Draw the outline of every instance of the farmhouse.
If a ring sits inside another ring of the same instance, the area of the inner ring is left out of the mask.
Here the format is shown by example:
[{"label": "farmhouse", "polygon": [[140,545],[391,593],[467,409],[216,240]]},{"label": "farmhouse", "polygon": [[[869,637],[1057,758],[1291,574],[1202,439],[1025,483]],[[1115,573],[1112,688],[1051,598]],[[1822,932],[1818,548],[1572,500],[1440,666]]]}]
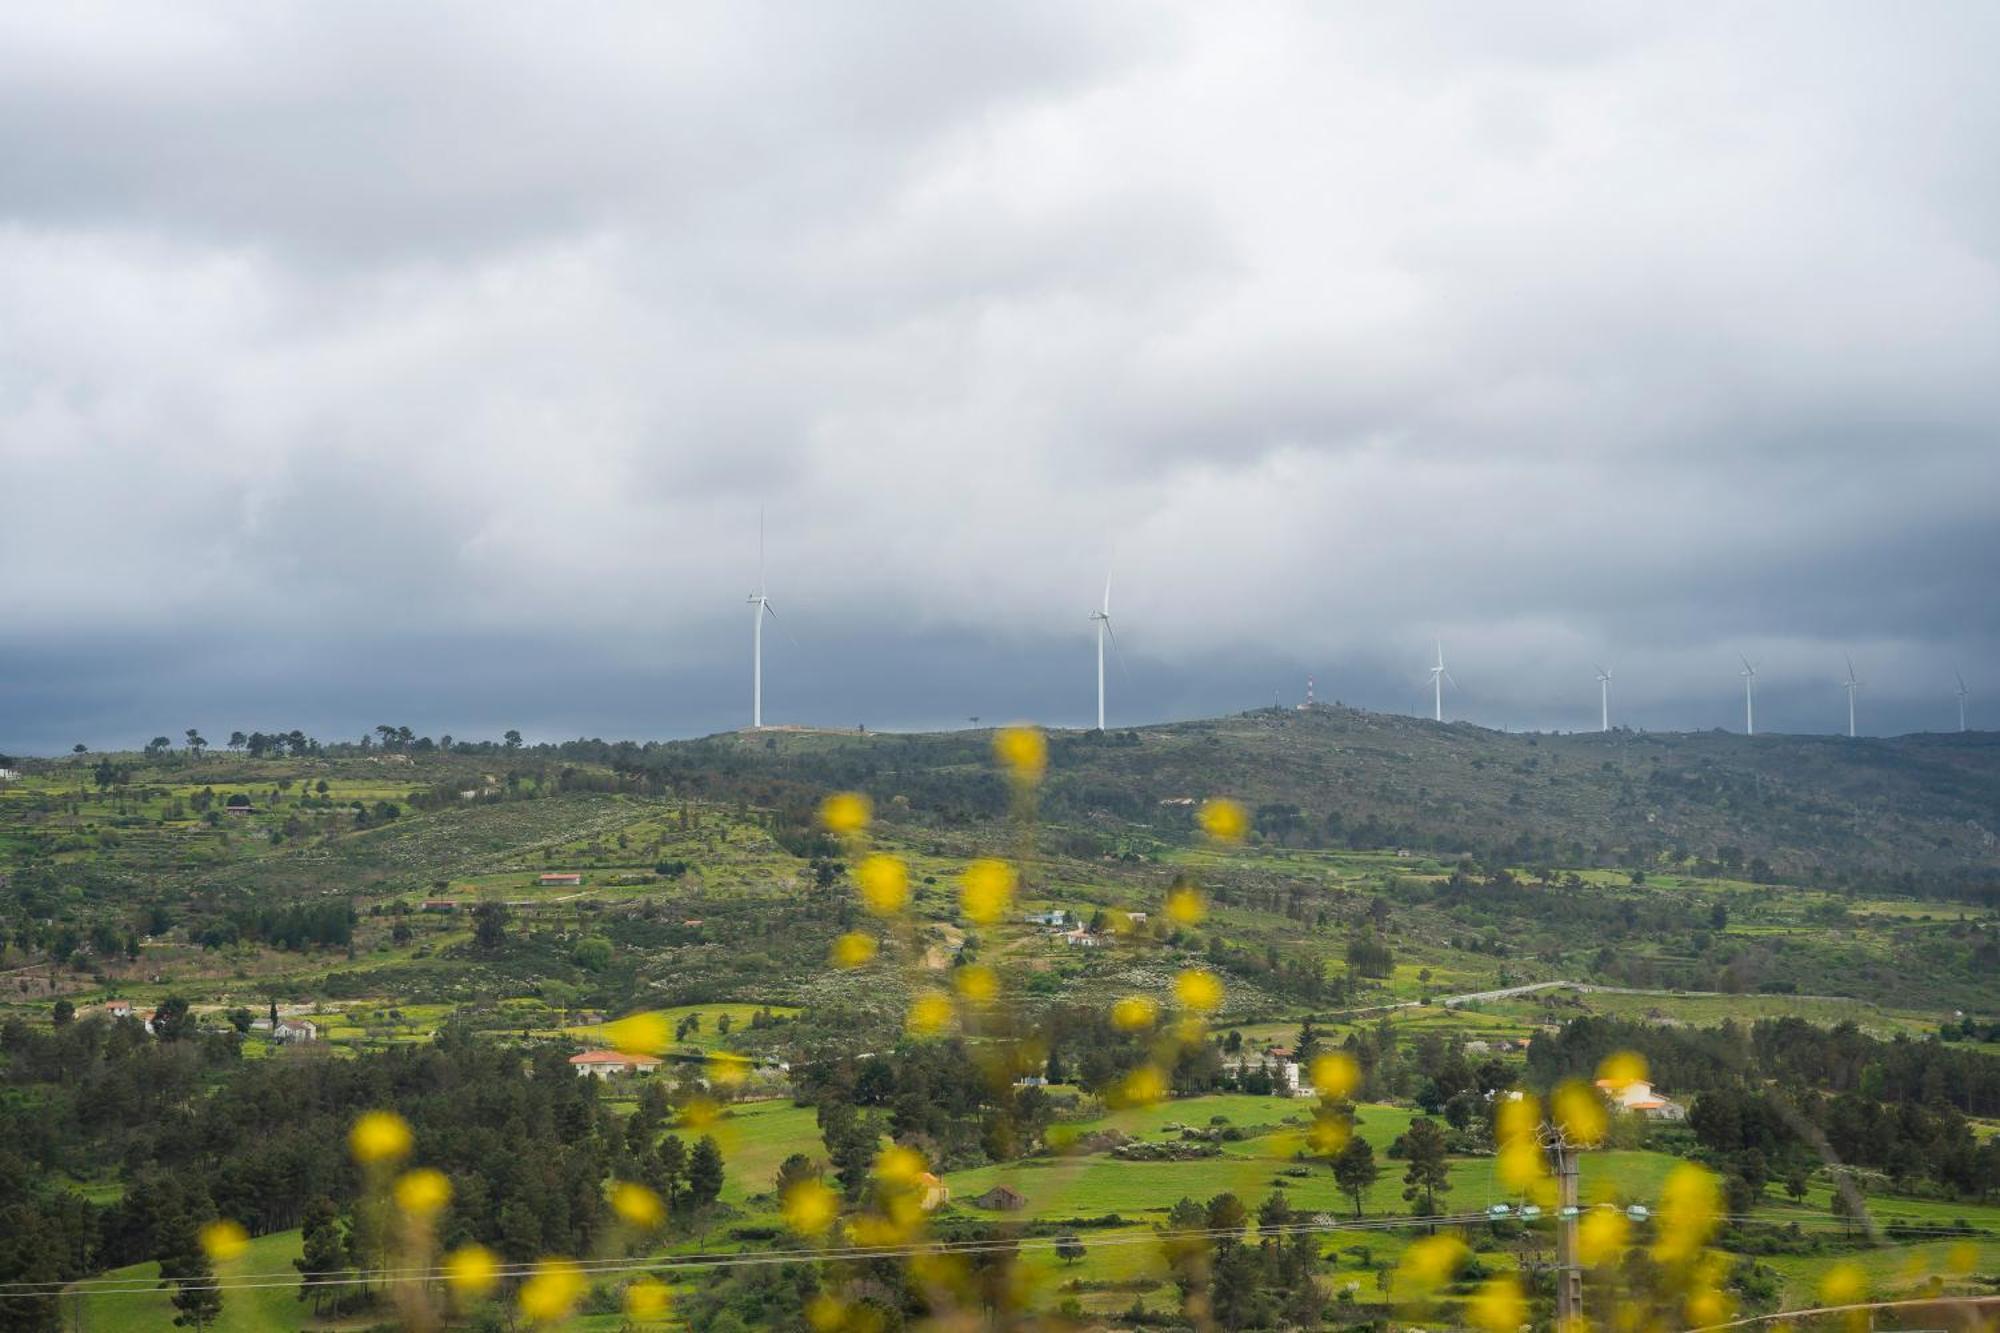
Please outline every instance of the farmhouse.
[{"label": "farmhouse", "polygon": [[1008,1185],[996,1185],[972,1200],[973,1205],[982,1209],[997,1211],[1017,1211],[1024,1207],[1027,1201],[1023,1195]]},{"label": "farmhouse", "polygon": [[542,886],[580,886],[582,882],[582,874],[578,872],[548,872],[538,875],[538,884]]},{"label": "farmhouse", "polygon": [[275,1040],[289,1044],[302,1044],[316,1041],[320,1035],[317,1023],[305,1018],[280,1018],[272,1030],[272,1035]]},{"label": "farmhouse", "polygon": [[1687,1115],[1686,1107],[1657,1093],[1647,1080],[1633,1080],[1621,1085],[1611,1079],[1598,1079],[1595,1084],[1609,1098],[1616,1109],[1663,1121],[1684,1121]]},{"label": "farmhouse", "polygon": [[661,1062],[656,1058],[608,1050],[592,1050],[569,1057],[569,1063],[578,1075],[604,1079],[612,1076],[651,1073]]},{"label": "farmhouse", "polygon": [[919,1174],[915,1180],[919,1191],[919,1205],[925,1211],[932,1211],[948,1202],[950,1198],[950,1188],[933,1173],[927,1171]]}]

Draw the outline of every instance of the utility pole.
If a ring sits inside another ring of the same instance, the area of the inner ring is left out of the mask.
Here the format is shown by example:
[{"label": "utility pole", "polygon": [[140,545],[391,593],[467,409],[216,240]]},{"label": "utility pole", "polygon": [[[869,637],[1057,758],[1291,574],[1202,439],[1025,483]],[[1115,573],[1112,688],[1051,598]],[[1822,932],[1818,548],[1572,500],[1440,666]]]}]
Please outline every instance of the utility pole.
[{"label": "utility pole", "polygon": [[1571,1143],[1559,1125],[1543,1124],[1539,1136],[1554,1165],[1558,1188],[1556,1263],[1557,1328],[1574,1327],[1572,1322],[1581,1318],[1583,1312],[1582,1273],[1578,1252],[1579,1180],[1578,1145]]}]

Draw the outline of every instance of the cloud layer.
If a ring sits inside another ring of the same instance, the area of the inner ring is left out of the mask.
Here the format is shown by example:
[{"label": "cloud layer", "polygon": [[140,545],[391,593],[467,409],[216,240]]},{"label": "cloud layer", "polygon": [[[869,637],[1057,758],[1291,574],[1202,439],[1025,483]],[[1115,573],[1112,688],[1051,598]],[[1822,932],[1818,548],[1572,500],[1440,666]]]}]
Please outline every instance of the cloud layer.
[{"label": "cloud layer", "polygon": [[1736,653],[1760,660],[1776,725],[1832,729],[1845,650],[1855,654],[1875,730],[1951,723],[1951,670],[2000,678],[2000,379],[2000,99],[1985,68],[2000,22],[1988,6],[1579,7],[1533,14],[1408,6],[930,6],[442,6],[77,5],[0,14],[0,745],[28,748],[301,718],[331,733],[383,721],[664,736],[737,723],[761,507],[777,609],[771,716],[817,722],[939,726],[979,712],[1084,721],[1091,694],[1088,612],[1109,569],[1129,677],[1113,675],[1126,721],[1254,704],[1316,672],[1324,695],[1412,710],[1432,639],[1445,638],[1469,715],[1501,725],[1587,725],[1595,711],[1591,661],[1611,661],[1632,719],[1666,727],[1735,724]]}]

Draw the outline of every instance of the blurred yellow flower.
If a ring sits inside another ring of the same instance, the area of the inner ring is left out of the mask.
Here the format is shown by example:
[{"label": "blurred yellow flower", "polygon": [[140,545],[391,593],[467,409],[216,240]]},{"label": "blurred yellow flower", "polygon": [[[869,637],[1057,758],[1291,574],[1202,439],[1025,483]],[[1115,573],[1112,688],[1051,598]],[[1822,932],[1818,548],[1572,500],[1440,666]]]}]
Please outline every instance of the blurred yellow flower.
[{"label": "blurred yellow flower", "polygon": [[982,964],[970,964],[956,970],[954,974],[954,984],[963,998],[970,1004],[977,1006],[991,1005],[998,997],[1000,988],[998,975],[992,968]]},{"label": "blurred yellow flower", "polygon": [[572,1262],[565,1260],[546,1260],[537,1264],[531,1275],[522,1285],[518,1294],[518,1305],[523,1315],[533,1322],[550,1323],[567,1318],[584,1293],[586,1282],[582,1271]]},{"label": "blurred yellow flower", "polygon": [[835,966],[845,969],[859,968],[873,959],[877,951],[876,940],[870,935],[858,931],[844,934],[835,941],[831,953],[831,961]]},{"label": "blurred yellow flower", "polygon": [[1351,1128],[1345,1118],[1323,1112],[1316,1116],[1306,1136],[1307,1147],[1312,1153],[1322,1156],[1332,1156],[1344,1149],[1351,1137]]},{"label": "blurred yellow flower", "polygon": [[467,1297],[476,1297],[491,1289],[498,1277],[499,1260],[493,1252],[478,1244],[469,1244],[454,1251],[445,1259],[444,1267],[447,1280],[454,1290]]},{"label": "blurred yellow flower", "polygon": [[1546,1158],[1533,1138],[1517,1136],[1504,1142],[1497,1155],[1497,1165],[1500,1178],[1506,1188],[1517,1193],[1529,1190],[1542,1178],[1546,1170]]},{"label": "blurred yellow flower", "polygon": [[1528,1322],[1526,1301],[1517,1279],[1511,1275],[1499,1275],[1489,1279],[1478,1288],[1467,1304],[1467,1314],[1473,1326],[1488,1333],[1514,1333]]},{"label": "blurred yellow flower", "polygon": [[1625,1214],[1613,1208],[1601,1207],[1588,1210],[1578,1222],[1577,1236],[1578,1256],[1583,1264],[1590,1267],[1603,1267],[1619,1262],[1628,1244],[1629,1226]]},{"label": "blurred yellow flower", "polygon": [[817,1333],[831,1333],[842,1325],[846,1316],[846,1304],[830,1293],[822,1291],[807,1304],[806,1311],[807,1321]]},{"label": "blurred yellow flower", "polygon": [[891,916],[903,909],[910,899],[909,876],[906,864],[895,856],[879,853],[866,856],[857,866],[856,877],[860,894],[867,909],[878,916]]},{"label": "blurred yellow flower", "polygon": [[1648,1067],[1644,1056],[1638,1052],[1627,1050],[1608,1055],[1597,1068],[1597,1078],[1615,1091],[1620,1091],[1634,1083],[1648,1079]]},{"label": "blurred yellow flower", "polygon": [[603,1038],[610,1047],[626,1055],[658,1056],[668,1048],[674,1040],[672,1026],[664,1014],[654,1011],[637,1011],[607,1024],[603,1030]]},{"label": "blurred yellow flower", "polygon": [[937,991],[927,991],[916,996],[911,1004],[906,1025],[911,1034],[923,1036],[934,1035],[946,1030],[953,1021],[955,1010],[949,997]]},{"label": "blurred yellow flower", "polygon": [[1867,1281],[1864,1269],[1852,1262],[1841,1262],[1829,1269],[1821,1279],[1818,1289],[1819,1303],[1824,1306],[1854,1305],[1867,1299]]},{"label": "blurred yellow flower", "polygon": [[1602,1098],[1594,1087],[1579,1080],[1573,1080],[1558,1087],[1552,1095],[1553,1118],[1571,1144],[1582,1146],[1593,1146],[1603,1141],[1609,1125],[1608,1111]]},{"label": "blurred yellow flower", "polygon": [[1321,1098],[1343,1100],[1350,1098],[1361,1084],[1361,1069],[1353,1057],[1344,1052],[1328,1052],[1315,1057],[1309,1066],[1309,1075],[1314,1089]]},{"label": "blurred yellow flower", "polygon": [[1187,969],[1178,974],[1175,983],[1176,997],[1182,1006],[1197,1013],[1208,1014],[1220,1008],[1224,997],[1223,983],[1214,973],[1201,969]]},{"label": "blurred yellow flower", "polygon": [[905,1145],[891,1144],[880,1152],[875,1162],[874,1171],[879,1180],[893,1185],[906,1186],[914,1182],[927,1168],[923,1155]]},{"label": "blurred yellow flower", "polygon": [[1970,1275],[1976,1268],[1979,1258],[1979,1247],[1970,1241],[1960,1241],[1950,1246],[1945,1255],[1944,1265],[1947,1271],[1956,1276]]},{"label": "blurred yellow flower", "polygon": [[1470,1252],[1464,1243],[1456,1237],[1448,1234],[1439,1234],[1418,1239],[1407,1248],[1397,1271],[1397,1288],[1414,1287],[1421,1293],[1427,1293],[1451,1279],[1463,1265]]},{"label": "blurred yellow flower", "polygon": [[214,1263],[223,1263],[235,1259],[247,1249],[249,1242],[247,1231],[239,1224],[227,1218],[208,1223],[199,1230],[199,1243],[206,1254]]},{"label": "blurred yellow flower", "polygon": [[1129,1032],[1149,1027],[1157,1020],[1158,1006],[1152,999],[1141,996],[1128,996],[1118,1000],[1113,1004],[1110,1017],[1114,1027]]},{"label": "blurred yellow flower", "polygon": [[1191,884],[1179,883],[1171,888],[1166,897],[1164,907],[1169,918],[1179,925],[1190,926],[1199,923],[1206,916],[1206,902],[1200,891]]},{"label": "blurred yellow flower", "polygon": [[665,1206],[657,1193],[646,1186],[635,1182],[621,1181],[613,1184],[610,1199],[614,1212],[627,1226],[650,1231],[659,1226],[665,1217]]},{"label": "blurred yellow flower", "polygon": [[1044,774],[1047,762],[1047,747],[1045,738],[1039,729],[1031,726],[1008,726],[998,730],[993,738],[996,757],[1014,779],[1026,783],[1036,782]]},{"label": "blurred yellow flower", "polygon": [[1688,1297],[1684,1306],[1684,1313],[1689,1326],[1696,1329],[1708,1327],[1728,1321],[1734,1313],[1734,1303],[1725,1293],[1711,1286],[1704,1286],[1693,1291]]},{"label": "blurred yellow flower", "polygon": [[452,1187],[447,1177],[440,1171],[430,1168],[417,1168],[400,1176],[394,1185],[394,1197],[398,1207],[408,1215],[418,1218],[429,1218],[444,1208],[452,1198]]},{"label": "blurred yellow flower", "polygon": [[1017,876],[1012,866],[1002,860],[983,858],[969,863],[961,879],[961,907],[965,917],[976,924],[984,926],[995,924],[1005,915],[1012,903],[1016,888]]},{"label": "blurred yellow flower", "polygon": [[1167,1090],[1166,1079],[1161,1070],[1150,1064],[1135,1068],[1121,1083],[1117,1100],[1126,1105],[1149,1105],[1164,1099]]},{"label": "blurred yellow flower", "polygon": [[1217,797],[1204,802],[1197,815],[1198,824],[1210,838],[1226,843],[1238,843],[1246,836],[1249,826],[1249,818],[1244,807],[1233,799]]},{"label": "blurred yellow flower", "polygon": [[744,1055],[734,1052],[714,1052],[707,1059],[708,1076],[712,1084],[721,1087],[735,1087],[745,1082],[750,1070],[750,1060]]},{"label": "blurred yellow flower", "polygon": [[1670,1172],[1661,1186],[1654,1256],[1662,1262],[1671,1264],[1690,1261],[1698,1256],[1719,1218],[1721,1197],[1719,1181],[1714,1173],[1691,1163],[1681,1163]]},{"label": "blurred yellow flower", "polygon": [[713,1099],[697,1095],[682,1106],[680,1117],[680,1127],[692,1130],[708,1129],[720,1119],[720,1107]]},{"label": "blurred yellow flower", "polygon": [[839,1197],[834,1191],[817,1179],[807,1179],[796,1183],[787,1189],[781,1202],[781,1212],[787,1226],[804,1236],[816,1236],[825,1232],[838,1215]]},{"label": "blurred yellow flower", "polygon": [[623,1303],[625,1315],[632,1320],[656,1320],[666,1317],[671,1305],[671,1291],[665,1284],[655,1279],[642,1278],[626,1286]]},{"label": "blurred yellow flower", "polygon": [[822,825],[837,837],[858,833],[868,826],[872,813],[871,804],[867,796],[854,792],[839,792],[828,797],[822,802],[819,813]]},{"label": "blurred yellow flower", "polygon": [[407,1122],[393,1112],[376,1111],[363,1114],[354,1124],[349,1135],[350,1151],[357,1162],[369,1164],[399,1160],[408,1155],[412,1146],[412,1133]]},{"label": "blurred yellow flower", "polygon": [[1504,1097],[1498,1102],[1495,1119],[1496,1140],[1504,1144],[1520,1139],[1533,1140],[1540,1125],[1541,1111],[1539,1101],[1531,1094],[1524,1093],[1517,1097]]}]

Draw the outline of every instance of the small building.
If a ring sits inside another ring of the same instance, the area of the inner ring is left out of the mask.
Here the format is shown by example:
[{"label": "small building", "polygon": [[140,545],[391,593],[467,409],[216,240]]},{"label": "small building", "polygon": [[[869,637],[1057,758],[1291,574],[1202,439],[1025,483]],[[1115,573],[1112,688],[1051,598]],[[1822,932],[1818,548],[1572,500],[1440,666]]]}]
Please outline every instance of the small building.
[{"label": "small building", "polygon": [[1101,946],[1101,938],[1082,926],[1065,932],[1059,935],[1067,947],[1095,948]]},{"label": "small building", "polygon": [[569,1063],[578,1075],[605,1079],[616,1076],[651,1073],[662,1062],[657,1058],[609,1050],[592,1050],[569,1057]]},{"label": "small building", "polygon": [[916,1179],[916,1185],[919,1192],[919,1205],[925,1211],[933,1211],[950,1201],[950,1187],[933,1173],[926,1171],[919,1174]]},{"label": "small building", "polygon": [[1030,913],[1023,918],[1027,924],[1049,927],[1060,927],[1066,924],[1067,914],[1063,909],[1052,909],[1045,911]]},{"label": "small building", "polygon": [[126,999],[114,999],[107,1002],[103,1008],[103,1012],[112,1019],[124,1019],[133,1017],[134,1011],[131,1002]]},{"label": "small building", "polygon": [[974,1206],[983,1209],[995,1211],[1018,1211],[1026,1206],[1027,1201],[1023,1195],[1009,1186],[1002,1184],[993,1187],[976,1197],[971,1201]]},{"label": "small building", "polygon": [[277,1041],[289,1044],[302,1044],[317,1041],[320,1034],[317,1024],[310,1019],[281,1017],[272,1029],[272,1037]]},{"label": "small building", "polygon": [[542,886],[559,886],[580,887],[584,878],[580,872],[546,872],[538,876],[538,884]]},{"label": "small building", "polygon": [[425,899],[421,905],[421,909],[426,912],[456,912],[458,905],[457,901],[442,899]]},{"label": "small building", "polygon": [[1596,1085],[1610,1100],[1615,1109],[1643,1116],[1648,1119],[1673,1122],[1685,1121],[1687,1115],[1686,1107],[1656,1092],[1649,1080],[1638,1079],[1621,1084],[1609,1079],[1597,1079]]}]

